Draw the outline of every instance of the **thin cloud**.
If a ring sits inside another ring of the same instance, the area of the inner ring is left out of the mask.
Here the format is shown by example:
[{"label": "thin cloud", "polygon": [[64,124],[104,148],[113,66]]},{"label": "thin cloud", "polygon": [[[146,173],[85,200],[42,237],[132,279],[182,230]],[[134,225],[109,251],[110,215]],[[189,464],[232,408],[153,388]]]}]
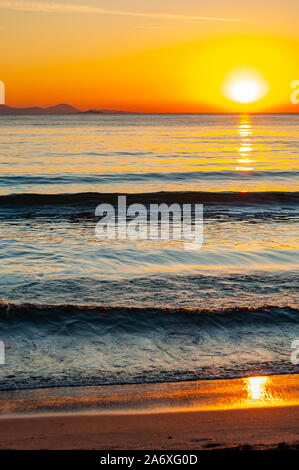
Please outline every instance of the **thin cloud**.
[{"label": "thin cloud", "polygon": [[137,24],[136,29],[175,29],[178,27],[171,25],[138,25]]},{"label": "thin cloud", "polygon": [[59,3],[32,1],[18,1],[0,0],[0,8],[8,10],[53,13],[87,13],[103,15],[110,15],[134,17],[157,19],[181,20],[192,21],[198,21],[205,20],[210,21],[233,22],[242,22],[245,20],[219,17],[214,17],[196,16],[176,14],[162,13],[148,13],[128,11],[104,9],[86,5],[75,5]]}]

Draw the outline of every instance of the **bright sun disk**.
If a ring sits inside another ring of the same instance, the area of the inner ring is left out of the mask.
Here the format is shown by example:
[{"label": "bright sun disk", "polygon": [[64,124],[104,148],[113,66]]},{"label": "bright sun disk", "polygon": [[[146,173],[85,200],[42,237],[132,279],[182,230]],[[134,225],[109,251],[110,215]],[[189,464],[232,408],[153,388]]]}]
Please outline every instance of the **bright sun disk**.
[{"label": "bright sun disk", "polygon": [[267,92],[269,88],[268,84],[265,81],[262,76],[257,70],[250,69],[237,69],[230,72],[226,78],[225,82],[223,83],[223,87],[222,91],[226,97],[235,102],[242,104],[247,104],[255,102],[261,99]]},{"label": "bright sun disk", "polygon": [[233,83],[230,88],[230,95],[233,100],[240,103],[250,103],[256,101],[260,96],[260,88],[259,83],[251,80],[245,80],[235,83]]}]

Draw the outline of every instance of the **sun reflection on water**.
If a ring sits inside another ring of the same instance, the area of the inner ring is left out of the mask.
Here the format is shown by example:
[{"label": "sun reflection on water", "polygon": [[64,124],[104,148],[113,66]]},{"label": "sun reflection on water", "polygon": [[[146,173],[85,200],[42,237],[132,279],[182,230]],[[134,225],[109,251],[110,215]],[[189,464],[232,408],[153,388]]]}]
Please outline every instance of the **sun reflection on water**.
[{"label": "sun reflection on water", "polygon": [[251,140],[252,131],[252,127],[250,121],[250,117],[247,115],[242,115],[238,124],[237,129],[240,136],[241,141],[238,149],[238,153],[237,162],[242,166],[236,166],[235,169],[237,171],[248,172],[253,171],[254,167],[244,166],[241,165],[251,163],[255,160],[249,159],[249,152],[253,151]]}]

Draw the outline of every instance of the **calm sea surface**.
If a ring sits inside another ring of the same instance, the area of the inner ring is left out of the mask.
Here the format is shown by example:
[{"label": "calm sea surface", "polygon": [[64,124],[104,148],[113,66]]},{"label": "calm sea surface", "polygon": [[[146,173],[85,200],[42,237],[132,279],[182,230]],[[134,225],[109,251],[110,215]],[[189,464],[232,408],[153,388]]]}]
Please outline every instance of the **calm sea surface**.
[{"label": "calm sea surface", "polygon": [[[6,346],[6,365],[0,365],[0,389],[74,385],[132,383],[237,377],[260,374],[275,374],[299,372],[290,360],[292,340],[299,338],[298,315],[299,115],[74,115],[70,116],[0,116],[0,294],[3,300],[0,309],[0,338]],[[98,240],[95,235],[95,207],[102,202],[117,203],[117,193],[130,195],[133,202],[204,203],[204,245],[199,251],[187,251],[182,240]]]}]

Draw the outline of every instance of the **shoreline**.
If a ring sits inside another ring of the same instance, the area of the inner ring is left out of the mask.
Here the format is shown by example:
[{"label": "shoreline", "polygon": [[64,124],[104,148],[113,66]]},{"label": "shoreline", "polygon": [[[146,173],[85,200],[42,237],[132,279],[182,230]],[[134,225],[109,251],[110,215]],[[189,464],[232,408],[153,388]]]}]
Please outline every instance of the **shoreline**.
[{"label": "shoreline", "polygon": [[221,379],[173,382],[87,386],[70,386],[29,389],[11,390],[0,390],[0,419],[26,414],[89,413],[105,414],[126,413],[126,414],[140,412],[144,413],[182,411],[208,411],[251,408],[293,406],[299,405],[299,374],[286,374],[282,375],[270,375],[229,379]]},{"label": "shoreline", "polygon": [[240,379],[122,386],[84,387],[12,391],[0,393],[0,449],[131,449],[188,449],[209,450],[247,446],[254,448],[270,449],[276,446],[298,446],[299,438],[299,375],[290,375],[255,377]]}]

